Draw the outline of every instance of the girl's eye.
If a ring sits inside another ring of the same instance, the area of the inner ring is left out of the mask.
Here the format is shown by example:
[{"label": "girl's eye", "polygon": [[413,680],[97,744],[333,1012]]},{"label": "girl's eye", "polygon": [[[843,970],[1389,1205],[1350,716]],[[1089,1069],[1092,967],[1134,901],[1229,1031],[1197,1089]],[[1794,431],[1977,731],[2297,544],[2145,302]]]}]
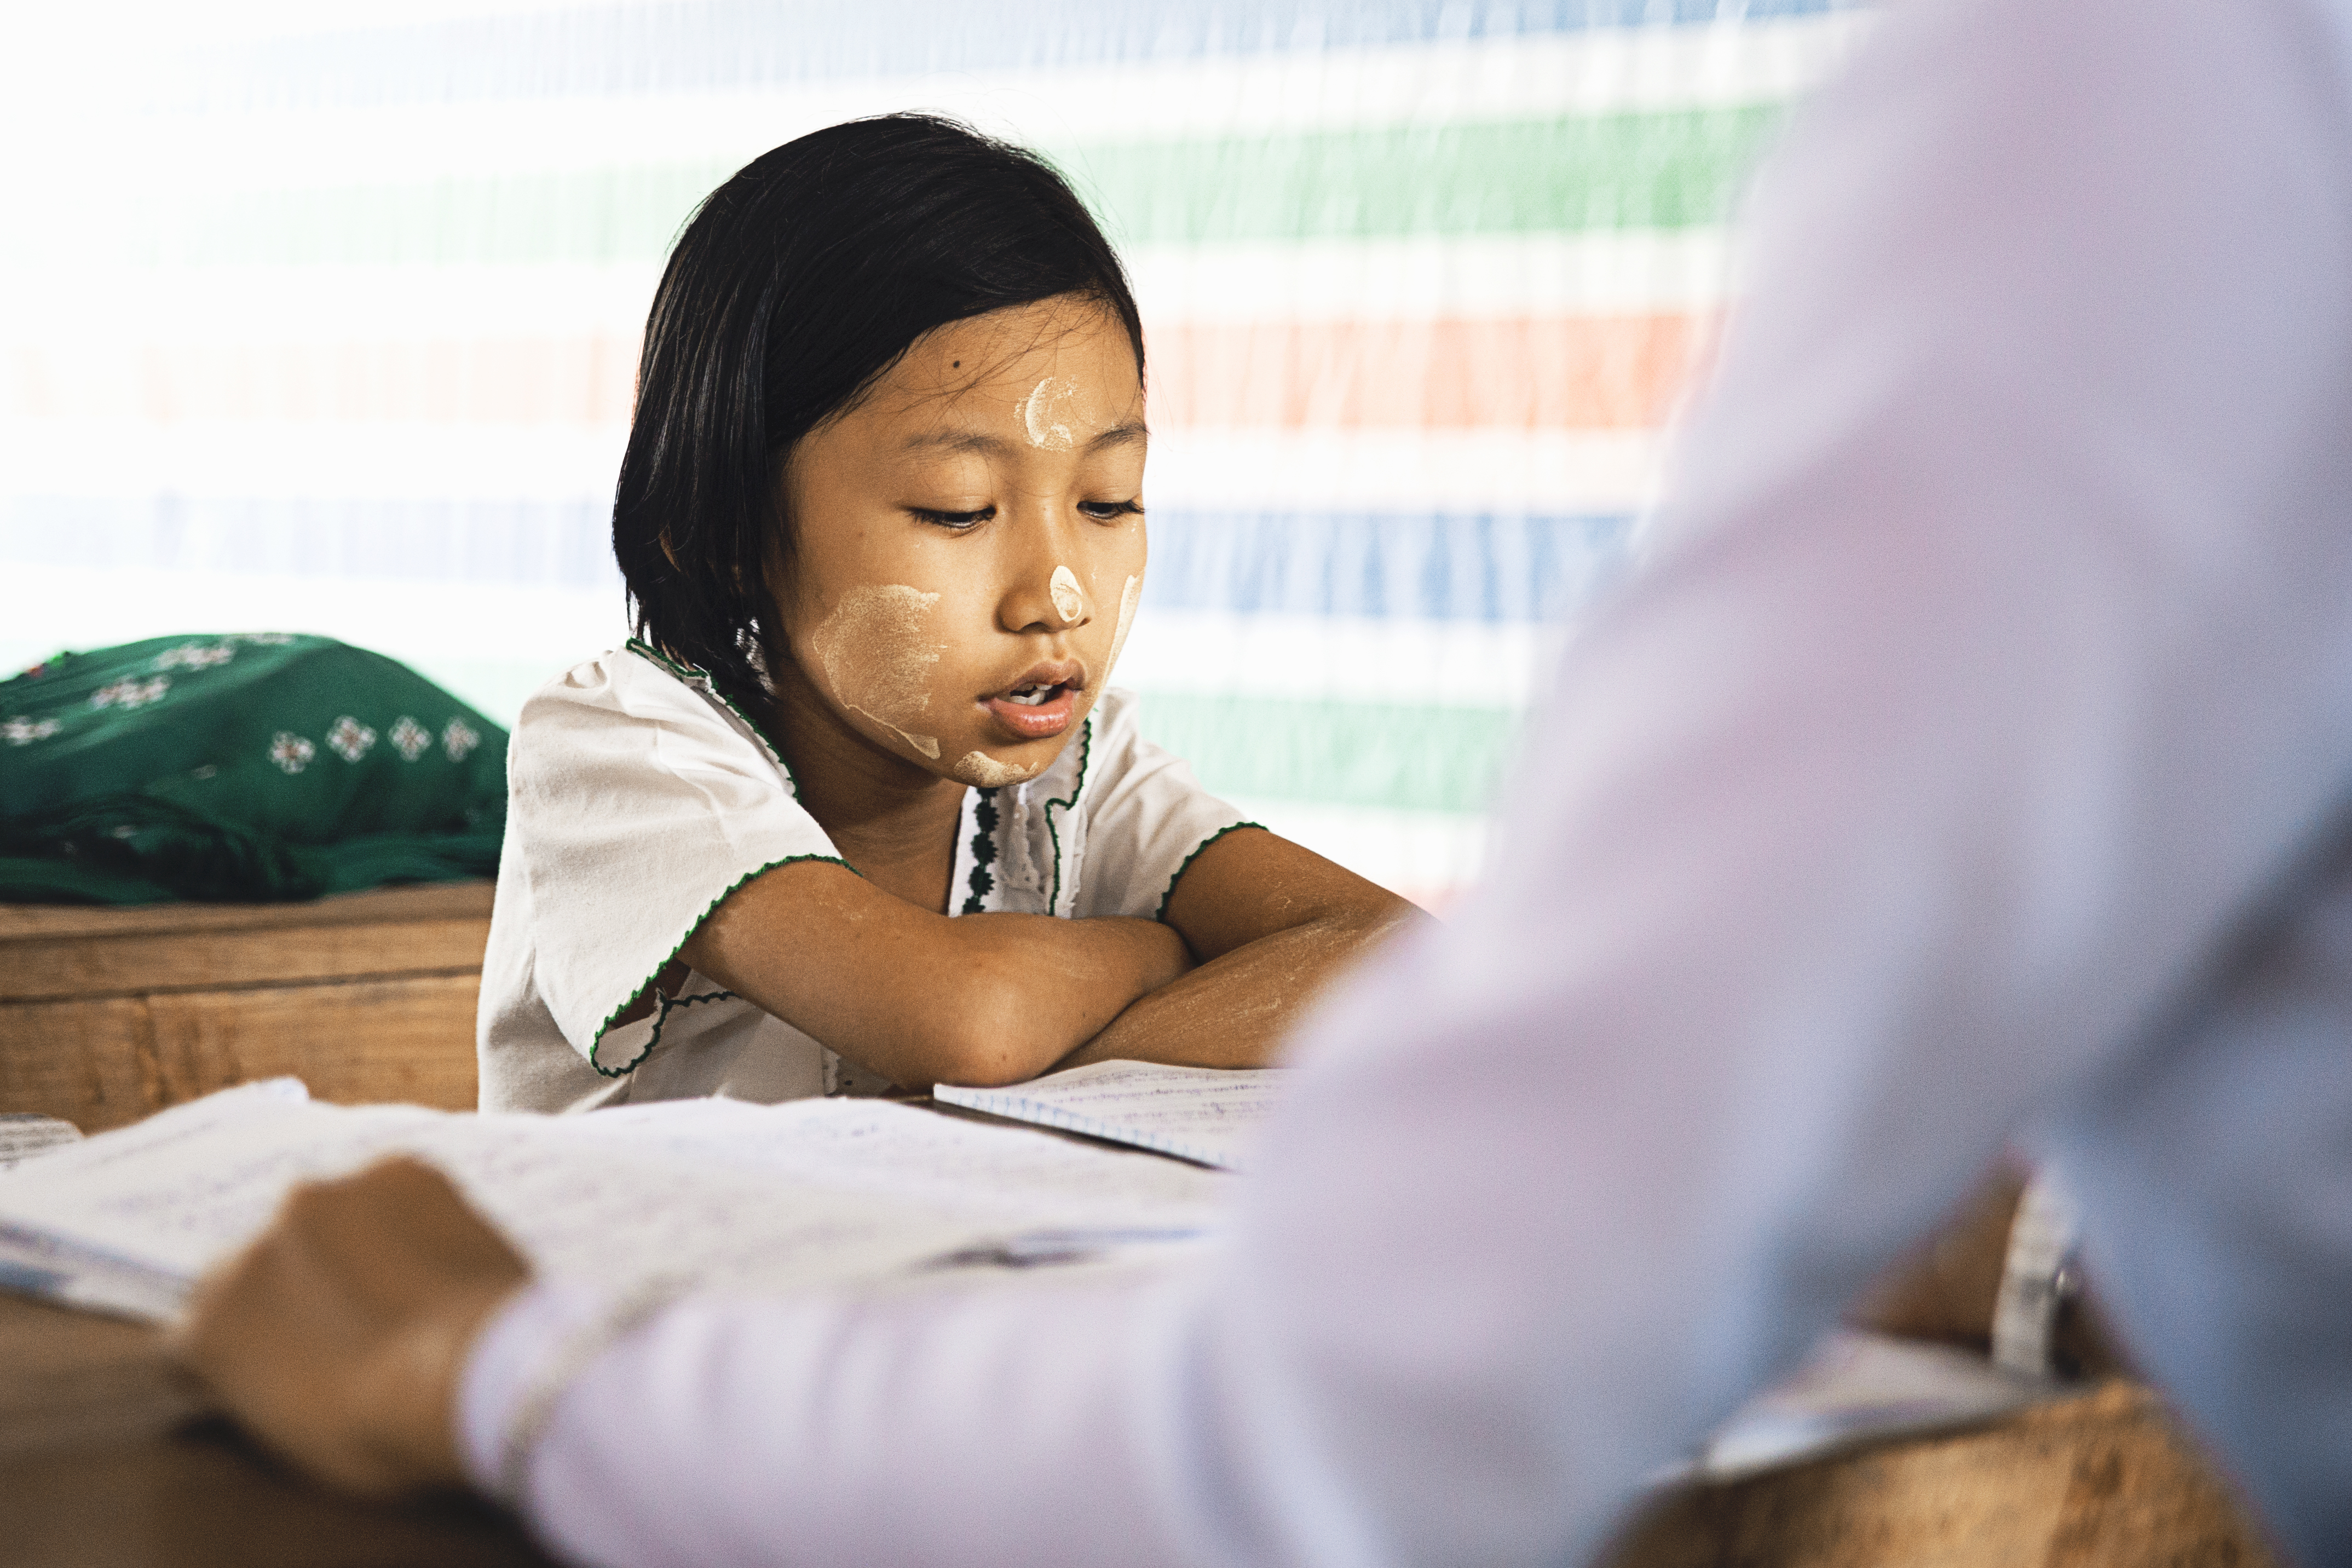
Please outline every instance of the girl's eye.
[{"label": "girl's eye", "polygon": [[1118,502],[1100,502],[1091,501],[1079,503],[1078,509],[1081,513],[1097,521],[1108,522],[1127,515],[1141,516],[1145,510],[1137,500],[1130,500]]},{"label": "girl's eye", "polygon": [[995,516],[996,508],[992,506],[971,511],[946,511],[917,508],[911,510],[915,516],[925,522],[957,531],[968,530]]}]

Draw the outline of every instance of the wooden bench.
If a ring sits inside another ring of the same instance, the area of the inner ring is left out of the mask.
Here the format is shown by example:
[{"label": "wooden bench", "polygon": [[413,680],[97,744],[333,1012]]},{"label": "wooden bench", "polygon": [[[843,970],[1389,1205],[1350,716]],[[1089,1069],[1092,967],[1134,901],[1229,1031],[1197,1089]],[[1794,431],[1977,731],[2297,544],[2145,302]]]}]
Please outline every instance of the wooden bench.
[{"label": "wooden bench", "polygon": [[474,1019],[492,897],[488,881],[390,889],[296,904],[232,905],[184,903],[128,908],[0,905],[0,1110],[44,1112],[97,1132],[241,1081],[288,1074],[302,1078],[317,1098],[344,1103],[398,1101],[470,1110],[477,1101]]}]

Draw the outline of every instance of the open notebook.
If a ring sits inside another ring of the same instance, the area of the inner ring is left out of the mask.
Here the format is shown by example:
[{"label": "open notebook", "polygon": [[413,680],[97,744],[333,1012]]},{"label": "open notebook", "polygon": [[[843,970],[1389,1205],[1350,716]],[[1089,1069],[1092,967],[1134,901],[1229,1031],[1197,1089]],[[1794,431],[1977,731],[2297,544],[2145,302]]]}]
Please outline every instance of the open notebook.
[{"label": "open notebook", "polygon": [[934,1100],[1006,1118],[1127,1144],[1228,1170],[1242,1170],[1250,1146],[1292,1070],[1277,1068],[1227,1070],[1108,1060],[1001,1089],[971,1089],[940,1084],[933,1089]]},{"label": "open notebook", "polygon": [[771,1293],[853,1282],[921,1282],[971,1265],[1136,1260],[1203,1235],[1214,1223],[1233,1179],[1181,1163],[940,1116],[920,1109],[873,1100],[807,1100],[770,1106],[701,1100],[622,1108],[582,1117],[454,1114],[405,1106],[338,1107],[310,1101],[299,1081],[281,1079],[236,1088],[32,1158],[0,1174],[0,1287],[154,1321],[173,1316],[197,1277],[257,1235],[297,1181],[348,1173],[394,1151],[417,1153],[446,1171],[541,1272],[626,1286],[661,1277],[719,1290]]}]

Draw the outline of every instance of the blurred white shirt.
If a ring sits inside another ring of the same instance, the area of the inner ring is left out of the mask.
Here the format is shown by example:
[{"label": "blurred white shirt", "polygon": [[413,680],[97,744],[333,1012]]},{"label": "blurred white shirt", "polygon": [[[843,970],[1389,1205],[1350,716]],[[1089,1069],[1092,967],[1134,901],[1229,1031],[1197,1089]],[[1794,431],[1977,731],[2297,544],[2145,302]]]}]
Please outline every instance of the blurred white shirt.
[{"label": "blurred white shirt", "polygon": [[[1650,1472],[1789,1360],[2015,1131],[2037,1137],[2085,1208],[2092,1268],[2137,1352],[2234,1464],[2288,1543],[2314,1564],[2352,1552],[2352,18],[2323,0],[1920,0],[1895,10],[1848,74],[1803,110],[1756,199],[1751,284],[1632,582],[1583,626],[1531,734],[1490,878],[1448,924],[1371,965],[1316,1022],[1229,1243],[1208,1268],[1164,1283],[914,1300],[681,1304],[618,1342],[563,1397],[530,1468],[527,1513],[560,1553],[594,1563],[1555,1563],[1592,1547]],[[551,1331],[594,1304],[541,1287],[496,1321],[469,1366],[462,1419],[478,1476]]]}]

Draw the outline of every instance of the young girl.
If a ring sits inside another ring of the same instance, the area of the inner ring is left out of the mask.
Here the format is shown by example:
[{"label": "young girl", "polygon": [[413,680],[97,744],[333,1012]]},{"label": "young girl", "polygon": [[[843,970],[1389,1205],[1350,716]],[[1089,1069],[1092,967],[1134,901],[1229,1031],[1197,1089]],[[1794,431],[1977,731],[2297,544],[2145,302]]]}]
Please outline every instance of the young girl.
[{"label": "young girl", "polygon": [[510,805],[478,1021],[483,1108],[556,1110],[702,1094],[756,1100],[1020,1079],[1058,1066],[1114,1058],[1223,1066],[1262,1064],[1318,984],[1411,910],[1401,900],[1244,820],[1139,732],[1134,698],[1107,685],[1137,606],[1145,567],[1143,339],[1120,263],[1069,188],[1035,157],[935,118],[897,116],[836,126],[774,149],[716,190],[684,232],[653,304],[614,514],[614,546],[635,605],[638,638],[557,679],[526,703],[509,749]]}]

